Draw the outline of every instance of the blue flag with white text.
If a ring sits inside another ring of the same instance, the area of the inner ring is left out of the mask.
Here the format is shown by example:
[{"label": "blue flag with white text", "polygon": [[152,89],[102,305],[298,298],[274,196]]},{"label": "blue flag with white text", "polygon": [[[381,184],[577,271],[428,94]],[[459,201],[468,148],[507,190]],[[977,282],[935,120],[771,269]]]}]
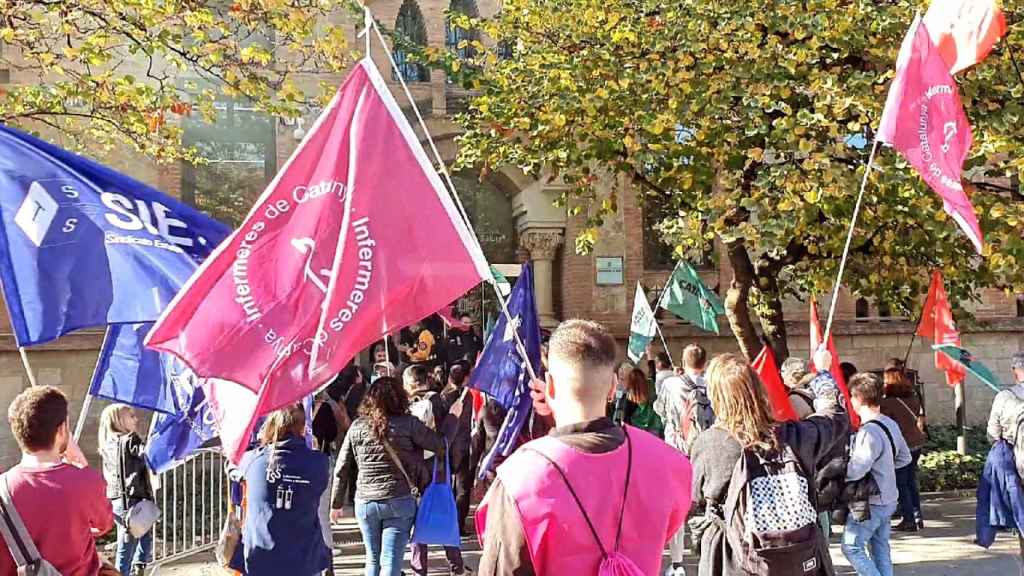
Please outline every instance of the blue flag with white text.
[{"label": "blue flag with white text", "polygon": [[206,258],[230,231],[226,226],[175,199],[123,174],[16,130],[0,125],[0,277],[17,342],[21,347],[43,343],[80,328],[110,324],[154,321],[196,269],[196,263]]},{"label": "blue flag with white text", "polygon": [[[483,461],[480,472],[481,477],[492,467],[498,456],[507,456],[514,449],[518,438],[532,411],[532,401],[529,388],[530,376],[526,366],[527,361],[531,364],[536,375],[541,376],[541,338],[535,303],[531,268],[528,263],[523,265],[521,274],[510,294],[507,303],[509,315],[501,314],[488,338],[477,367],[472,372],[469,387],[474,388],[493,398],[508,410],[505,420],[494,445]],[[522,341],[526,358],[521,354],[515,339],[516,331]]]}]

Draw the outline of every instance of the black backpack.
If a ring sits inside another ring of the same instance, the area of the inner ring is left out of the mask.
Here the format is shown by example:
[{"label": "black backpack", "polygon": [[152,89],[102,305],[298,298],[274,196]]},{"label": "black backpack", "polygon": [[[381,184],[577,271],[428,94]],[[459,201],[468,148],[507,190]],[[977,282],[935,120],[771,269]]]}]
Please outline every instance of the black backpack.
[{"label": "black backpack", "polygon": [[715,415],[705,389],[699,386],[687,375],[683,375],[681,379],[684,385],[682,391],[685,403],[685,410],[680,427],[689,455],[697,438],[705,431],[711,428],[716,423]]},{"label": "black backpack", "polygon": [[728,544],[735,564],[746,574],[765,576],[799,576],[819,573],[822,566],[818,555],[821,535],[817,524],[816,493],[813,479],[806,473],[792,448],[782,444],[779,449],[763,452],[746,449],[734,468],[725,508],[725,519]]}]

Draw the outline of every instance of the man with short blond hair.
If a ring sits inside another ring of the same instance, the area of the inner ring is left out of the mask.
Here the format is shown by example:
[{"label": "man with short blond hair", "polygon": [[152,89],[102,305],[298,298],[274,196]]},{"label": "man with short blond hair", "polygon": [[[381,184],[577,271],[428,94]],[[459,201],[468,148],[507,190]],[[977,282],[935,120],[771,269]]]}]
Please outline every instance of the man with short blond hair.
[{"label": "man with short blond hair", "polygon": [[[14,510],[21,518],[28,534],[41,556],[64,576],[93,576],[100,571],[100,559],[96,551],[95,537],[109,531],[115,525],[111,504],[106,495],[106,485],[100,472],[86,467],[69,431],[67,399],[58,388],[47,386],[36,386],[21,392],[8,407],[8,418],[12,432],[22,451],[21,462],[1,476],[0,481],[6,483]],[[4,539],[0,539],[0,574],[17,574],[15,561]]]},{"label": "man with short blond hair", "polygon": [[552,413],[556,426],[548,435],[525,444],[497,469],[497,478],[477,512],[477,528],[484,549],[478,572],[488,575],[528,576],[536,574],[596,574],[603,559],[602,546],[609,554],[616,552],[636,565],[644,575],[659,572],[664,544],[680,528],[690,508],[691,470],[687,459],[652,435],[635,428],[616,426],[604,413],[616,383],[617,346],[611,334],[598,323],[572,319],[559,326],[551,336],[548,352],[548,369],[543,383],[535,383],[535,389],[543,389],[543,405]]}]

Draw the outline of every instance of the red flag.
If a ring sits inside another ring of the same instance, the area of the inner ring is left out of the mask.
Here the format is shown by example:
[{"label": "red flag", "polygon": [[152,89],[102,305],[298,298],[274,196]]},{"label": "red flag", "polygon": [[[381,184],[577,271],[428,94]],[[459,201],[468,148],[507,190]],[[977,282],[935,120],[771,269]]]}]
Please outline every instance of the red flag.
[{"label": "red flag", "polygon": [[753,362],[752,367],[758,375],[765,389],[772,407],[775,419],[780,422],[797,420],[797,415],[788,398],[788,392],[782,380],[774,354],[770,346],[764,346],[761,352]]},{"label": "red flag", "polygon": [[438,314],[442,320],[449,329],[458,329],[467,330],[471,328],[471,326],[456,318],[454,314],[454,305],[449,305],[438,311]]},{"label": "red flag", "polygon": [[[935,344],[951,344],[959,347],[961,343],[960,335],[956,327],[948,297],[945,290],[941,272],[937,270],[932,273],[929,292],[922,310],[921,320],[917,330],[917,335],[926,338],[932,339]],[[954,361],[944,354],[935,351],[935,364],[937,368],[945,372],[948,385],[953,386],[963,381],[966,374],[964,367],[959,363]]]},{"label": "red flag", "polygon": [[376,67],[366,59],[355,68],[283,169],[269,186],[239,229],[208,258],[164,313],[149,335],[149,346],[179,355],[200,377],[233,381],[259,395],[239,438],[221,438],[240,451],[257,416],[296,401],[332,378],[356,353],[394,331],[432,314],[462,295],[490,274],[485,258]]},{"label": "red flag", "polygon": [[1007,31],[1006,19],[996,0],[932,0],[928,10],[923,19],[933,43],[950,69],[950,74],[955,74],[980,62],[986,58],[996,43]]},{"label": "red flag", "polygon": [[894,146],[920,174],[929,186],[942,198],[944,209],[968,237],[980,255],[982,251],[983,238],[975,212],[961,182],[962,167],[972,142],[971,128],[962,106],[957,87],[946,64],[931,41],[926,28],[918,15],[904,39],[877,135],[878,141]]},{"label": "red flag", "polygon": [[[841,363],[833,341],[831,332],[826,346],[832,357],[832,365],[829,370],[843,395],[853,428],[858,428],[860,424],[860,419],[858,415],[853,409],[847,384],[840,365]],[[816,302],[812,297],[810,303],[810,348],[812,359],[810,363],[813,367],[813,356],[823,339],[823,332],[820,325]]]}]

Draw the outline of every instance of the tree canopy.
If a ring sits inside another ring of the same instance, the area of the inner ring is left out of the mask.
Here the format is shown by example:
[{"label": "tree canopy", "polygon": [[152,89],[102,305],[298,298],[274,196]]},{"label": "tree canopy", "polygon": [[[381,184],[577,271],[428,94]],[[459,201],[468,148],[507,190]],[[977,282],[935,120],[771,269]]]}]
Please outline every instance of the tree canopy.
[{"label": "tree canopy", "polygon": [[[832,289],[861,178],[891,78],[901,41],[922,2],[851,0],[768,1],[764,0],[505,0],[501,13],[490,19],[463,19],[462,24],[485,32],[472,58],[457,68],[463,82],[481,91],[460,121],[466,131],[460,140],[460,163],[484,167],[515,166],[535,175],[560,179],[570,186],[561,198],[572,214],[587,218],[590,225],[577,240],[577,249],[586,251],[603,217],[617,209],[611,174],[627,174],[644,202],[665,206],[670,214],[657,228],[681,258],[696,258],[710,241],[719,241],[735,273],[725,297],[730,323],[744,353],[752,357],[761,349],[753,320],[759,319],[763,334],[780,356],[788,355],[781,299],[827,293]],[[1024,243],[1020,229],[1024,216],[1020,178],[1024,168],[1024,81],[1010,59],[1009,46],[1024,52],[1024,1],[1003,1],[1011,31],[984,63],[958,75],[962,99],[974,130],[974,144],[965,169],[987,244],[981,258],[942,210],[941,200],[892,149],[881,149],[867,189],[844,284],[858,294],[887,304],[909,316],[928,283],[930,269],[942,269],[953,300],[974,298],[982,286],[1024,291]]]},{"label": "tree canopy", "polygon": [[70,136],[69,141],[107,150],[122,144],[162,161],[199,158],[195,150],[181,145],[181,127],[176,118],[196,113],[211,121],[215,118],[214,102],[221,97],[245,100],[271,115],[294,117],[322,95],[308,75],[342,71],[348,62],[344,24],[334,22],[342,3],[325,0],[249,0],[219,1],[177,0],[0,0],[0,68],[9,70],[15,82],[0,87],[0,121],[32,130],[48,127]]}]

